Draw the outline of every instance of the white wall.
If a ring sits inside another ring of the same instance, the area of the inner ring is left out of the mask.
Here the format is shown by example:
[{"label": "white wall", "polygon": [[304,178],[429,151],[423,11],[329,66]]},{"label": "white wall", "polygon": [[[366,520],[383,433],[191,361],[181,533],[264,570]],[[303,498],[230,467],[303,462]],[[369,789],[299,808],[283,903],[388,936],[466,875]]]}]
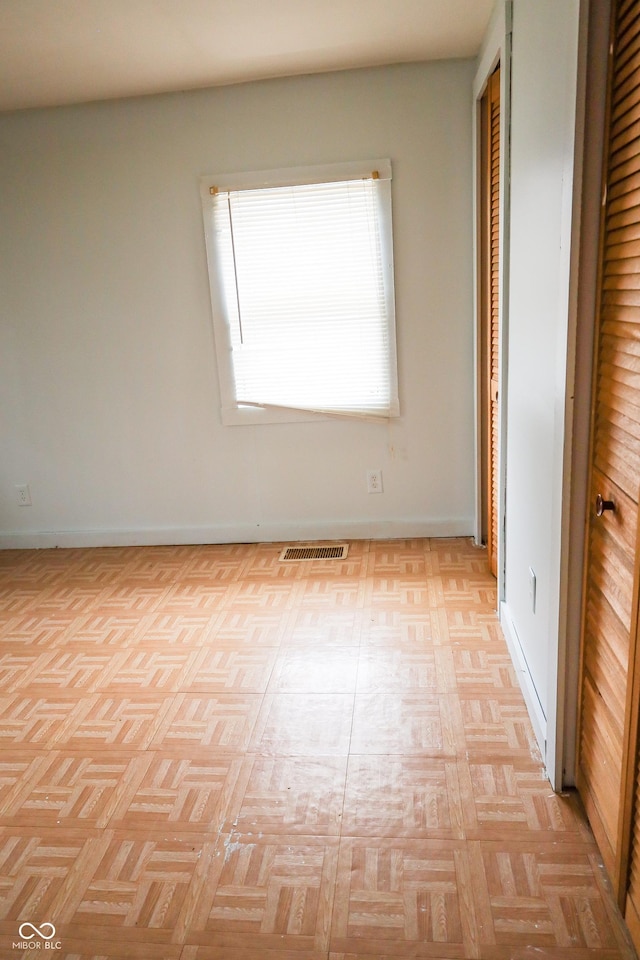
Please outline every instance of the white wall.
[{"label": "white wall", "polygon": [[[514,0],[512,49],[510,273],[506,458],[506,568],[503,622],[516,657],[526,671],[534,720],[542,742],[547,741],[546,761],[553,782],[556,776],[555,749],[558,692],[560,569],[568,323],[576,108],[576,88],[580,0]],[[538,584],[534,611],[529,590],[529,567],[534,569]]]},{"label": "white wall", "polygon": [[[457,535],[474,531],[471,147],[469,100],[474,63],[459,61],[393,67],[265,82],[187,93],[0,116],[0,449],[0,546],[61,544],[280,539],[335,536]],[[253,427],[221,426],[198,181],[205,173],[331,162],[380,156],[392,159],[401,420],[388,425],[333,421]],[[383,468],[384,495],[366,495],[365,471]],[[34,505],[18,507],[14,490],[17,483],[29,483]]]}]

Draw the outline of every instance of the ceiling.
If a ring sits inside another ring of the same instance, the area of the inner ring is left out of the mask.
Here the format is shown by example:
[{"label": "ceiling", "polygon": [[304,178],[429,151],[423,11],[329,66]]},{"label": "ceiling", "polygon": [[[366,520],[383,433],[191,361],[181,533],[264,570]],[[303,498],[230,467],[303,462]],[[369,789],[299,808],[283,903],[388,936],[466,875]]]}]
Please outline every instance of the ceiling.
[{"label": "ceiling", "polygon": [[476,56],[494,0],[0,0],[0,110],[50,106],[189,89],[260,79],[413,61]]}]

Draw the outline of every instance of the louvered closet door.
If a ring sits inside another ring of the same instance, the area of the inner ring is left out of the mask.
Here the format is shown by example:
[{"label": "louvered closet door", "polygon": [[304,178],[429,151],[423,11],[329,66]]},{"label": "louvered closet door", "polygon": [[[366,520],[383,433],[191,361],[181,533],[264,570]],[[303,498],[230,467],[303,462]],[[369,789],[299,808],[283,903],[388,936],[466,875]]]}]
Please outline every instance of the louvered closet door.
[{"label": "louvered closet door", "polygon": [[482,104],[485,114],[483,126],[485,140],[484,145],[482,197],[484,208],[483,216],[482,259],[483,338],[482,353],[485,368],[482,372],[485,396],[483,402],[486,420],[483,431],[486,447],[484,454],[486,477],[483,482],[486,500],[486,535],[489,565],[493,576],[497,575],[499,465],[498,460],[499,439],[498,396],[499,370],[499,282],[500,176],[500,71],[498,67],[489,80]]},{"label": "louvered closet door", "polygon": [[609,202],[612,219],[615,223],[620,253],[608,273],[606,285],[614,302],[620,305],[619,325],[623,330],[622,342],[610,349],[610,363],[618,369],[618,393],[626,398],[625,413],[627,418],[620,426],[620,443],[625,439],[626,478],[633,504],[629,510],[629,525],[635,517],[637,529],[629,531],[629,540],[634,539],[635,559],[632,593],[630,674],[632,678],[631,694],[628,700],[628,792],[631,796],[624,806],[623,841],[631,848],[625,913],[636,947],[640,950],[640,794],[638,752],[638,702],[640,697],[638,611],[640,556],[640,530],[637,523],[640,480],[640,0],[621,3],[618,12],[614,83],[612,93],[612,143],[619,159],[612,172]]},{"label": "louvered closet door", "polygon": [[[612,69],[605,207],[601,261],[600,303],[596,344],[591,459],[590,511],[585,579],[585,607],[583,623],[578,764],[578,785],[619,901],[623,902],[629,847],[629,787],[626,773],[631,739],[632,680],[636,633],[638,496],[640,481],[640,0],[621,0],[616,11],[614,55]],[[596,498],[604,502],[600,517],[596,515]]]},{"label": "louvered closet door", "polygon": [[497,576],[498,518],[499,513],[498,494],[499,481],[498,468],[499,423],[498,414],[499,350],[499,241],[500,181],[500,73],[499,68],[492,76],[489,84],[490,130],[490,297],[489,347],[490,379],[490,416],[489,491],[490,495],[488,551],[491,572]]}]

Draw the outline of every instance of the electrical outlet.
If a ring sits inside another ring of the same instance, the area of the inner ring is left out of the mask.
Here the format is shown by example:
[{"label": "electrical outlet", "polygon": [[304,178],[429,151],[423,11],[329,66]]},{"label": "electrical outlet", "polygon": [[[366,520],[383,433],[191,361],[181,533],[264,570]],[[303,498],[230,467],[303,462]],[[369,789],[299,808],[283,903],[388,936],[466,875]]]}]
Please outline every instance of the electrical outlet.
[{"label": "electrical outlet", "polygon": [[16,484],[15,486],[17,502],[19,506],[28,506],[32,505],[30,490],[28,484]]},{"label": "electrical outlet", "polygon": [[383,492],[382,477],[382,472],[379,468],[378,470],[371,470],[367,471],[367,492],[370,494],[379,494]]}]

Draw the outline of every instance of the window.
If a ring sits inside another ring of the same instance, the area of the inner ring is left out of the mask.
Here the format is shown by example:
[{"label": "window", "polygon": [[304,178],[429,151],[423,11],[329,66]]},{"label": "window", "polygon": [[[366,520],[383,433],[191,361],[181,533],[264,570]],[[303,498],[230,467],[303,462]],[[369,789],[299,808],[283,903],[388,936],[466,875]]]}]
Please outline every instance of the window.
[{"label": "window", "polygon": [[390,162],[378,160],[373,162],[204,178],[201,187],[224,423],[268,422],[307,418],[318,415],[388,418],[398,415],[391,221]]}]

